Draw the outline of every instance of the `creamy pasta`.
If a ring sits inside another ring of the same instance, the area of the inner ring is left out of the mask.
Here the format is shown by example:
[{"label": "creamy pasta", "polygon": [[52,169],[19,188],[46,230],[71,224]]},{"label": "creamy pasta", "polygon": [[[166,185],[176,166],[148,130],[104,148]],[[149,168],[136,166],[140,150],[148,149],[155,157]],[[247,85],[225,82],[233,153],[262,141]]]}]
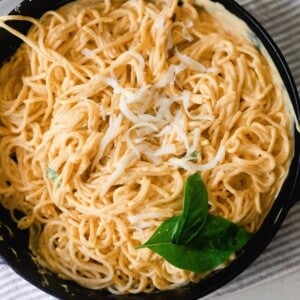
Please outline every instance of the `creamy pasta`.
[{"label": "creamy pasta", "polygon": [[[23,16],[5,16],[0,18],[0,26],[21,39],[23,43],[12,58],[0,68],[0,204],[11,211],[12,217],[21,229],[30,229],[30,248],[42,264],[60,276],[92,289],[107,289],[114,294],[147,292],[170,289],[198,280],[205,275],[176,268],[149,249],[136,249],[137,245],[144,243],[164,220],[177,214],[182,210],[182,192],[185,179],[194,172],[200,172],[209,192],[210,212],[230,220],[253,232],[259,228],[283,182],[292,154],[291,119],[285,105],[285,95],[268,61],[248,38],[234,34],[201,6],[194,5],[192,1],[144,0],[115,1],[77,0],[55,11],[48,11],[39,20]],[[8,20],[27,21],[33,24],[26,36],[7,25]],[[22,217],[17,217],[16,211],[22,211]]]}]

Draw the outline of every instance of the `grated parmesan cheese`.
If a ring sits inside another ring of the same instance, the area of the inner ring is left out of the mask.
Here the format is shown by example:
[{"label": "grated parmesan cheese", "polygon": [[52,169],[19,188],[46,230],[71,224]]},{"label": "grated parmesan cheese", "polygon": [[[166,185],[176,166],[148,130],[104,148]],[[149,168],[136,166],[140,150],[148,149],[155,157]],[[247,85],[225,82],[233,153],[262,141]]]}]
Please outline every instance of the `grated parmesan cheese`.
[{"label": "grated parmesan cheese", "polygon": [[[103,82],[112,88],[114,95],[119,95],[119,109],[121,113],[119,116],[114,118],[110,116],[109,126],[101,142],[99,155],[98,159],[101,159],[106,147],[115,137],[121,126],[122,121],[122,117],[127,119],[132,123],[125,134],[125,140],[130,150],[130,152],[120,160],[111,175],[110,174],[101,189],[100,193],[102,197],[108,192],[111,187],[130,164],[132,160],[136,158],[140,159],[142,154],[150,161],[157,165],[163,163],[162,156],[167,155],[171,156],[167,163],[172,166],[182,168],[190,172],[203,171],[215,167],[223,158],[225,154],[225,148],[221,146],[213,159],[206,163],[202,164],[195,163],[187,153],[197,153],[197,157],[192,156],[195,159],[201,159],[201,154],[198,147],[204,142],[200,139],[201,133],[200,128],[196,127],[191,134],[192,140],[188,136],[183,121],[186,115],[193,120],[214,120],[214,115],[202,114],[192,115],[189,110],[191,106],[192,92],[185,90],[180,94],[169,97],[159,90],[169,84],[173,84],[178,74],[188,68],[203,72],[209,71],[203,65],[176,50],[176,54],[180,60],[180,64],[171,64],[160,80],[151,86],[145,85],[138,89],[122,87],[114,77],[107,77],[103,76]],[[186,156],[179,158],[175,157],[176,153],[176,146],[174,143],[174,135],[178,141],[182,142]],[[163,144],[160,148],[148,142],[153,138],[158,138],[163,140]],[[132,55],[138,61],[143,57],[133,51],[128,53],[128,50],[127,55]],[[171,109],[173,103],[178,103],[183,107],[173,111]],[[148,112],[152,105],[151,114]],[[158,24],[163,21],[159,19]]]},{"label": "grated parmesan cheese", "polygon": [[190,161],[185,157],[183,158],[172,158],[169,160],[169,164],[174,167],[180,167],[190,172],[205,171],[213,168],[217,166],[219,162],[221,162],[223,159],[225,155],[225,147],[221,145],[218,150],[214,158],[208,162],[203,164],[197,164]]}]

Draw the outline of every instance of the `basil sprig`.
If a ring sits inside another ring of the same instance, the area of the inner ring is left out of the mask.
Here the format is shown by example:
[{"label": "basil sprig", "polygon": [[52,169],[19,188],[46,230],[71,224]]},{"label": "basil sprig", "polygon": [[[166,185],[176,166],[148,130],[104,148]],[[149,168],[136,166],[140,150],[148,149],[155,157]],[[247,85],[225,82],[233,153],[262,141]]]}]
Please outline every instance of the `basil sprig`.
[{"label": "basil sprig", "polygon": [[187,177],[184,190],[184,201],[182,214],[168,219],[163,222],[146,243],[136,248],[148,248],[157,253],[173,265],[179,268],[199,273],[205,272],[214,269],[225,261],[234,253],[239,250],[245,245],[252,235],[244,229],[236,224],[228,220],[218,216],[213,215],[208,212],[208,195],[206,187],[198,173]]}]

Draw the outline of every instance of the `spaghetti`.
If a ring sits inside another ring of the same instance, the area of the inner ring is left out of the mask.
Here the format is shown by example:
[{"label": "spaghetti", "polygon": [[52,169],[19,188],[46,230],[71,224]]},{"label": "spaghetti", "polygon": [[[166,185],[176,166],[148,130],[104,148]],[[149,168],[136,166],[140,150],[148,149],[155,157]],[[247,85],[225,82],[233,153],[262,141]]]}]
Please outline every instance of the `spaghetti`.
[{"label": "spaghetti", "polygon": [[[267,60],[247,38],[234,35],[202,7],[186,1],[178,6],[178,1],[148,0],[115,1],[77,0],[55,11],[48,11],[38,20],[23,16],[5,16],[0,18],[0,26],[15,35],[24,42],[13,57],[0,69],[0,203],[8,209],[20,228],[30,230],[30,248],[38,258],[40,263],[59,275],[92,289],[107,289],[114,294],[148,292],[174,288],[205,276],[176,268],[148,249],[136,249],[136,245],[144,243],[164,220],[179,213],[182,208],[182,192],[185,179],[193,172],[200,172],[209,192],[210,212],[225,217],[253,232],[259,228],[284,180],[292,154],[291,119],[285,105],[285,93],[278,84]],[[9,26],[6,21],[30,21],[33,25],[26,36]],[[24,216],[17,218],[15,211],[22,211]]]}]

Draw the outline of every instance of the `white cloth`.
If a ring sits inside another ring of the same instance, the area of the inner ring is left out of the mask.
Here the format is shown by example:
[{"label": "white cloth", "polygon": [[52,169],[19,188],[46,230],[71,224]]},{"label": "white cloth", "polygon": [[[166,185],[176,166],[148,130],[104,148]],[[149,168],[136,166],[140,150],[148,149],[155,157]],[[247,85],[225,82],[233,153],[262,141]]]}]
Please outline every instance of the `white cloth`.
[{"label": "white cloth", "polygon": [[[207,299],[212,299],[218,295],[226,294],[258,285],[262,284],[300,269],[300,201],[297,202],[291,210],[278,233],[270,244],[258,259],[246,270],[232,281],[209,296],[205,297]],[[294,76],[299,92],[300,89],[300,0],[238,0],[239,3],[261,22],[276,42],[284,55]],[[50,300],[54,298],[41,291],[27,282],[11,270],[0,256],[0,299],[5,300],[14,300],[18,299],[27,300]],[[0,0],[0,14],[6,14],[21,0]]]}]

